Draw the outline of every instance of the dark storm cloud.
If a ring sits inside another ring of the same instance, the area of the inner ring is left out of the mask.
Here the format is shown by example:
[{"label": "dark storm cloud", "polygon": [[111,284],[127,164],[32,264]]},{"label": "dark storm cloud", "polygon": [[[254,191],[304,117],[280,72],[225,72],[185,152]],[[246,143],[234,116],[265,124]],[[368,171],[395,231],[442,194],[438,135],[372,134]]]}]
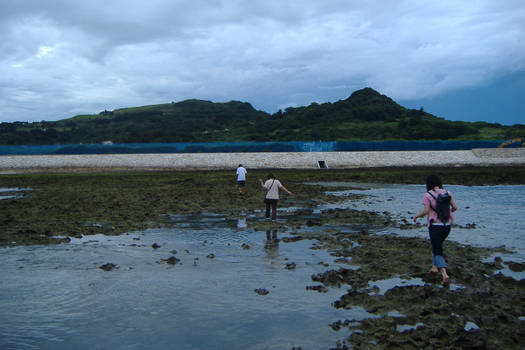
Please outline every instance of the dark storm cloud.
[{"label": "dark storm cloud", "polygon": [[0,3],[0,120],[49,120],[68,117],[78,113],[95,113],[99,110],[196,98],[223,101],[233,99],[251,102],[256,107],[272,112],[287,106],[337,100],[364,86],[370,86],[396,99],[426,98],[457,89],[479,85],[503,75],[525,71],[525,47],[518,44],[525,40],[525,5],[518,1],[440,2],[436,3],[375,1],[124,1],[29,1],[5,0]]}]

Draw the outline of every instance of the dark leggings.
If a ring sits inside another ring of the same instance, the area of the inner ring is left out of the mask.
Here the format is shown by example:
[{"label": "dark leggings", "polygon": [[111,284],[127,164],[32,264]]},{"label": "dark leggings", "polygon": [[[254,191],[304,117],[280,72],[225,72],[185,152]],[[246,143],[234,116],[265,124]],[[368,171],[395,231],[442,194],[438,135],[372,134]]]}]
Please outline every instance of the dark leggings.
[{"label": "dark leggings", "polygon": [[266,208],[266,218],[270,218],[270,208],[271,206],[272,217],[271,215],[272,220],[275,220],[276,218],[276,211],[278,200],[276,199],[267,199],[265,200]]}]

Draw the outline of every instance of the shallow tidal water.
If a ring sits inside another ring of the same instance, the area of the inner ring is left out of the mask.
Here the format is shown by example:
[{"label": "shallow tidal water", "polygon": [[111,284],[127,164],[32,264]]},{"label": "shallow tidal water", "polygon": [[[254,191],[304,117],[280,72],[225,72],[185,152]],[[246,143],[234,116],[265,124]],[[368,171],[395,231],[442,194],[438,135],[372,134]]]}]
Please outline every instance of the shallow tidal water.
[{"label": "shallow tidal water", "polygon": [[[208,214],[198,217],[173,216],[175,227],[131,233],[119,236],[86,236],[61,245],[0,248],[0,349],[263,349],[290,349],[295,346],[305,349],[327,349],[349,336],[348,330],[335,331],[328,325],[337,320],[357,320],[379,316],[369,314],[361,308],[335,309],[331,304],[348,289],[332,287],[325,293],[307,290],[307,286],[319,285],[310,276],[338,267],[329,251],[312,249],[315,241],[286,242],[287,233],[276,232],[278,240],[271,240],[272,232],[254,231],[253,226],[261,221],[260,217],[244,216],[233,219],[218,215]],[[445,186],[453,192],[459,207],[454,228],[449,239],[477,246],[495,247],[503,245],[513,252],[501,257],[505,260],[525,262],[525,220],[522,215],[525,204],[525,186],[489,186],[481,187]],[[403,185],[325,184],[339,186],[330,193],[341,197],[341,203],[320,208],[338,207],[390,212],[396,220],[409,219],[420,209],[424,186]],[[381,295],[396,284],[421,285],[421,280],[402,281],[394,278],[390,280],[370,282]],[[388,227],[382,232],[427,238],[426,227],[406,229]],[[357,201],[346,201],[344,197],[351,193],[368,195]],[[524,273],[507,270],[501,271],[518,279],[525,278]],[[111,262],[118,267],[110,272],[98,267]],[[168,265],[165,260],[173,256],[181,260],[175,265]],[[269,291],[265,296],[256,293],[257,288]],[[295,263],[295,269],[286,269],[289,263]],[[341,191],[341,185],[354,188]],[[282,211],[288,216],[294,212]]]},{"label": "shallow tidal water", "polygon": [[[504,261],[511,260],[516,262],[525,263],[525,185],[471,186],[443,185],[446,189],[450,190],[458,206],[458,211],[454,213],[454,225],[447,239],[461,243],[478,247],[504,247],[512,253],[506,254],[497,253]],[[426,190],[425,185],[418,185],[338,183],[330,183],[326,186],[348,186],[354,189],[342,191],[329,191],[329,193],[343,198],[351,194],[365,195],[362,199],[339,203],[335,206],[363,210],[367,210],[390,213],[395,220],[405,220],[412,224],[412,217],[424,208],[421,203],[422,197]],[[412,237],[428,238],[425,218],[418,221],[422,226],[416,228],[404,229],[388,227],[383,232]],[[517,279],[525,279],[525,273],[517,273],[506,269],[503,273]]]},{"label": "shallow tidal water", "polygon": [[1,188],[0,186],[0,200],[19,197],[18,196],[18,193],[24,189],[14,188]]},{"label": "shallow tidal water", "polygon": [[[313,241],[283,242],[281,233],[276,233],[279,241],[267,240],[266,232],[254,232],[248,228],[251,223],[261,219],[240,217],[236,222],[228,222],[224,217],[211,215],[200,219],[176,217],[177,226],[171,229],[162,229],[111,237],[100,235],[74,239],[67,245],[2,248],[0,255],[2,286],[0,290],[0,349],[7,349],[204,349],[271,349],[298,346],[305,348],[329,348],[346,335],[330,329],[329,324],[341,318],[360,319],[371,316],[362,309],[337,310],[330,304],[345,291],[334,288],[325,293],[306,290],[306,286],[316,285],[310,275],[326,271],[328,264],[334,266],[333,259],[327,251],[310,249]],[[114,263],[119,268],[105,272],[98,267],[107,263]],[[181,260],[177,265],[169,265],[164,260],[173,256]],[[268,295],[256,294],[255,289],[267,289]],[[286,269],[286,263],[296,263],[296,269]],[[151,248],[155,242],[160,248]]]}]

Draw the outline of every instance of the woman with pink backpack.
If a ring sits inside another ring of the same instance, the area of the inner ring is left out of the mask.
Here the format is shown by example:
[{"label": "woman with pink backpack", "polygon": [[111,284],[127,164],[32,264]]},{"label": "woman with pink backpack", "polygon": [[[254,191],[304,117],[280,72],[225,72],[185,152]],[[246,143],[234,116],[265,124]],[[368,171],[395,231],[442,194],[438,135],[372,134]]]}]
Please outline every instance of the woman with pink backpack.
[{"label": "woman with pink backpack", "polygon": [[450,278],[446,270],[447,266],[443,254],[443,242],[449,234],[451,229],[451,225],[454,219],[452,213],[458,209],[450,191],[444,190],[441,179],[438,175],[432,174],[427,177],[426,184],[427,191],[423,196],[422,203],[424,207],[422,211],[413,217],[414,223],[419,218],[427,216],[427,224],[432,248],[433,264],[430,272],[436,273],[440,272],[443,278],[442,283],[445,287],[450,284]]}]

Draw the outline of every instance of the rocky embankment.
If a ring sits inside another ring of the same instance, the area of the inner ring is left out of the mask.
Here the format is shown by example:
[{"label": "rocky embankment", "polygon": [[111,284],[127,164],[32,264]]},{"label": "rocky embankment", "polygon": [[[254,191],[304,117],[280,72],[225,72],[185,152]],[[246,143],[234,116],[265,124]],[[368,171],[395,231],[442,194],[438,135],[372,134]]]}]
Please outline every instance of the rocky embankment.
[{"label": "rocky embankment", "polygon": [[525,148],[501,148],[449,151],[374,151],[352,152],[268,152],[246,153],[192,153],[170,154],[115,154],[93,155],[44,155],[0,156],[0,173],[15,173],[32,172],[105,170],[103,171],[140,170],[216,170],[235,169],[239,163],[250,169],[317,169],[322,168],[341,169],[395,167],[436,167],[499,166],[525,166]]}]

